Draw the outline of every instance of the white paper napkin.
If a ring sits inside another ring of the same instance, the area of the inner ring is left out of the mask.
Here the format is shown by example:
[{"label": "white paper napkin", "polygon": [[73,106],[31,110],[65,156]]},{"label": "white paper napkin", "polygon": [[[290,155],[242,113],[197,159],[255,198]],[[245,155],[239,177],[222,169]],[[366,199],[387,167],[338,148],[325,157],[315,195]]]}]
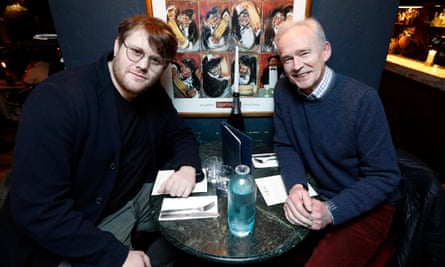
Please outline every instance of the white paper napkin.
[{"label": "white paper napkin", "polygon": [[[159,189],[163,182],[168,179],[170,175],[174,173],[174,170],[160,170],[157,175],[154,186],[153,185],[152,195],[159,195],[163,194],[159,192]],[[193,193],[203,192],[207,192],[207,179],[205,176],[202,181],[198,183],[196,183],[192,192]]]},{"label": "white paper napkin", "polygon": [[[260,178],[254,179],[267,205],[269,206],[277,204],[284,203],[287,197],[287,193],[284,184],[282,180],[281,175],[276,175]],[[309,183],[308,187],[309,193],[311,197],[318,195],[318,194]]]},{"label": "white paper napkin", "polygon": [[252,154],[252,162],[254,167],[257,168],[261,168],[278,167],[278,162],[275,153],[261,153],[259,154]]},{"label": "white paper napkin", "polygon": [[[159,219],[160,221],[173,220],[198,219],[201,218],[213,218],[219,216],[218,211],[218,204],[216,195],[212,195],[210,196],[193,196],[185,198],[164,198],[162,204]],[[204,210],[199,209],[205,206],[211,204],[212,202],[211,208]]]}]

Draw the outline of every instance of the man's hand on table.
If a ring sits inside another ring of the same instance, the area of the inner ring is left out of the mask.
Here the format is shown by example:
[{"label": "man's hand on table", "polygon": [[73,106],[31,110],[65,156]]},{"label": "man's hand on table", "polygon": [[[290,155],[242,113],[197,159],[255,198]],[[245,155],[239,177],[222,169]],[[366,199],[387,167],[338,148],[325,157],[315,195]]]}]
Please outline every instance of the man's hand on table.
[{"label": "man's hand on table", "polygon": [[300,184],[298,184],[292,187],[286,200],[283,207],[287,220],[291,223],[296,225],[300,225],[308,228],[312,230],[319,230],[325,228],[327,225],[333,223],[327,206],[324,202],[311,198],[308,191]]},{"label": "man's hand on table", "polygon": [[126,259],[122,267],[151,267],[150,259],[149,258],[143,251],[131,250],[130,250]]},{"label": "man's hand on table", "polygon": [[196,171],[194,167],[188,166],[182,166],[179,170],[175,172],[160,186],[159,191],[160,192],[165,194],[169,194],[170,196],[179,197],[185,197],[189,196],[193,189],[195,184],[196,178]]}]

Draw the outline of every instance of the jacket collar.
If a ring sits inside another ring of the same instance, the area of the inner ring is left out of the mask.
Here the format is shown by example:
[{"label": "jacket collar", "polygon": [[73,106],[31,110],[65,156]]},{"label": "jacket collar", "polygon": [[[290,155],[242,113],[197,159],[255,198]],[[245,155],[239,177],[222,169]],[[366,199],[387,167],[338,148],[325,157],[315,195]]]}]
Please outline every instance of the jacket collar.
[{"label": "jacket collar", "polygon": [[100,111],[103,112],[103,116],[105,119],[105,125],[111,129],[109,131],[113,141],[113,147],[117,149],[121,146],[121,138],[120,127],[118,117],[118,112],[116,102],[116,98],[113,90],[117,90],[114,85],[111,78],[110,71],[108,65],[109,60],[111,60],[113,55],[112,52],[109,52],[104,54],[96,64],[96,73],[98,77],[99,84],[98,85],[98,99]]}]

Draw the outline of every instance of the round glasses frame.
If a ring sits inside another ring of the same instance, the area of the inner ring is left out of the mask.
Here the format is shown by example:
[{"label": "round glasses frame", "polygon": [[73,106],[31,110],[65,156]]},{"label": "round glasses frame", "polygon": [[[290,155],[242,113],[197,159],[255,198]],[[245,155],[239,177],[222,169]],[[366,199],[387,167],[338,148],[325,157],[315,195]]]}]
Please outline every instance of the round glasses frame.
[{"label": "round glasses frame", "polygon": [[[143,59],[146,55],[146,54],[143,50],[139,48],[133,47],[127,45],[126,40],[125,42],[124,40],[123,45],[126,49],[126,55],[129,60],[134,63],[137,63]],[[148,61],[149,67],[150,67],[157,70],[161,69],[169,63],[169,60],[156,56],[150,56],[152,55],[148,56]]]}]

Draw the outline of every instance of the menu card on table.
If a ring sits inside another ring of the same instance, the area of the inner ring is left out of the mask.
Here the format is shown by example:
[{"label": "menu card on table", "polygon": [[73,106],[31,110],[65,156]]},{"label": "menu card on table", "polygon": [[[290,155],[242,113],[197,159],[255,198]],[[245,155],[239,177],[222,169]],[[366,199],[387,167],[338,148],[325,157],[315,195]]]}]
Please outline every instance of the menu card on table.
[{"label": "menu card on table", "polygon": [[252,138],[246,134],[240,131],[226,122],[224,120],[221,124],[221,130],[222,152],[224,164],[232,166],[234,169],[238,164],[243,164],[247,165],[251,168],[252,162],[251,163],[252,147]]}]

